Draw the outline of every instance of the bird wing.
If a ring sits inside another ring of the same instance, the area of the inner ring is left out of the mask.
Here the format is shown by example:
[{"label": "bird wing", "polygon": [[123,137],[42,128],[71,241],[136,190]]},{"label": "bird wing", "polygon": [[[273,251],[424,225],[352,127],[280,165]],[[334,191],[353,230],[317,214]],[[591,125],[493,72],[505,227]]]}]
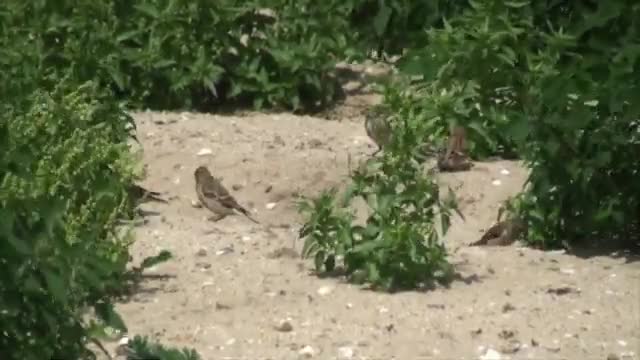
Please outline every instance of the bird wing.
[{"label": "bird wing", "polygon": [[216,200],[222,205],[229,208],[238,209],[243,209],[237,202],[235,199],[221,183],[219,179],[211,177],[211,181],[207,181],[203,184],[202,189],[203,195],[208,198],[211,198]]}]

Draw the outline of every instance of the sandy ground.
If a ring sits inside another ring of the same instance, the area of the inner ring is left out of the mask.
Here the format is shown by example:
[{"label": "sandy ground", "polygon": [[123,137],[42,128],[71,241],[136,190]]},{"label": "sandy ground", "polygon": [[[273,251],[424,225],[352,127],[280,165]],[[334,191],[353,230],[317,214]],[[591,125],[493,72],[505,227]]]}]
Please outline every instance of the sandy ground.
[{"label": "sandy ground", "polygon": [[[171,204],[144,204],[144,209],[160,212],[138,228],[133,251],[135,262],[168,248],[176,258],[151,269],[148,274],[164,276],[143,281],[142,288],[128,302],[117,305],[132,334],[148,335],[168,345],[193,347],[206,359],[350,359],[639,359],[640,349],[640,261],[621,253],[582,257],[556,252],[543,252],[514,245],[506,248],[460,247],[477,239],[495,219],[499,202],[519,191],[527,173],[517,162],[502,161],[479,163],[469,172],[438,175],[441,181],[454,187],[467,220],[457,220],[446,238],[449,249],[461,248],[449,257],[463,278],[446,287],[425,293],[411,292],[388,294],[363,290],[337,279],[320,279],[310,274],[313,262],[274,253],[278,249],[303,246],[295,237],[302,220],[293,203],[297,194],[312,195],[329,186],[344,184],[347,172],[347,153],[356,161],[376,150],[364,132],[362,116],[351,108],[340,121],[286,114],[251,113],[240,116],[143,112],[135,114],[149,175],[142,185],[167,194]],[[238,215],[215,223],[206,221],[209,212],[195,207],[193,169],[202,164],[213,170],[241,203],[254,210],[259,226]],[[197,155],[202,149],[210,149],[211,155]],[[499,178],[500,186],[491,183]]]}]

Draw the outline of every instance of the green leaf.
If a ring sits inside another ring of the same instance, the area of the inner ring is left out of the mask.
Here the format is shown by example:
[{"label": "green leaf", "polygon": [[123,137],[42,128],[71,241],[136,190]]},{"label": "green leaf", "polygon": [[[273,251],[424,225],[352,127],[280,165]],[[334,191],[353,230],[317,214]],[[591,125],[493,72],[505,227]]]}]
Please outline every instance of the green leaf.
[{"label": "green leaf", "polygon": [[377,264],[376,264],[372,262],[368,262],[366,265],[366,269],[368,281],[372,283],[377,283],[380,279],[380,274],[378,269]]},{"label": "green leaf", "polygon": [[327,255],[325,251],[323,250],[319,250],[316,254],[314,259],[315,269],[318,271],[322,271]]},{"label": "green leaf", "polygon": [[125,333],[128,331],[126,326],[124,322],[120,316],[115,310],[113,304],[109,303],[102,302],[94,305],[95,312],[98,318],[106,325],[110,327],[118,330]]},{"label": "green leaf", "polygon": [[378,36],[382,36],[385,32],[391,16],[392,9],[385,4],[384,0],[379,0],[380,7],[378,12],[373,20],[374,27],[375,31]]},{"label": "green leaf", "polygon": [[43,273],[47,287],[54,299],[66,306],[68,301],[68,297],[66,292],[67,286],[61,277],[57,274],[51,269],[46,269],[41,273]]},{"label": "green leaf", "polygon": [[154,19],[159,19],[160,15],[159,11],[148,2],[146,3],[138,3],[134,5],[134,8],[148,16]]}]

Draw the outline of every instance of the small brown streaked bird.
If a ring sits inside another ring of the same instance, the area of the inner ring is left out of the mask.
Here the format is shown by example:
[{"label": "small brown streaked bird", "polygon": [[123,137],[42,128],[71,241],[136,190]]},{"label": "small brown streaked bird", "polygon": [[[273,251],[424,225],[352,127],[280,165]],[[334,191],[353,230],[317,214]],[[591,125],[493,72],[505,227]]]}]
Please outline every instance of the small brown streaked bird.
[{"label": "small brown streaked bird", "polygon": [[133,184],[128,187],[128,191],[129,197],[133,199],[137,203],[143,203],[149,201],[155,201],[167,204],[168,201],[160,197],[161,193],[153,191],[148,190],[138,185]]},{"label": "small brown streaked bird", "polygon": [[450,130],[450,135],[446,151],[438,157],[437,165],[440,171],[445,172],[450,172],[467,171],[471,169],[473,165],[465,151],[466,133],[465,127],[457,126],[452,126]]},{"label": "small brown streaked bird", "polygon": [[481,239],[469,245],[470,246],[481,246],[485,245],[490,246],[507,246],[512,244],[527,230],[527,226],[525,222],[517,218],[506,219],[501,221],[502,215],[507,209],[503,206],[501,206],[498,212],[498,216],[496,224],[489,228],[481,238]]},{"label": "small brown streaked bird", "polygon": [[379,149],[373,153],[372,156],[380,152],[385,146],[389,144],[392,138],[392,129],[387,118],[387,113],[385,110],[378,108],[372,108],[367,111],[365,115],[365,129],[368,136],[375,142]]},{"label": "small brown streaked bird", "polygon": [[229,215],[236,214],[237,211],[244,215],[252,221],[258,224],[260,223],[250,216],[250,212],[240,205],[222,184],[220,178],[215,178],[205,166],[199,166],[194,173],[196,185],[196,193],[201,204],[215,214],[214,216],[209,218],[210,221],[218,221]]}]

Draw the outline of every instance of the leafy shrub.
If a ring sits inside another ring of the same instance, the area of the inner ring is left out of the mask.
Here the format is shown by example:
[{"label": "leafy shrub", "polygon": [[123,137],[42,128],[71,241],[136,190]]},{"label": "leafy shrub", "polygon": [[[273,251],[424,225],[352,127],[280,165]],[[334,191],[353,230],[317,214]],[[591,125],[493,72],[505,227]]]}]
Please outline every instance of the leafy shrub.
[{"label": "leafy shrub", "polygon": [[[371,284],[388,290],[413,288],[431,284],[433,280],[446,281],[451,279],[452,269],[446,258],[446,250],[439,238],[435,223],[439,216],[442,236],[446,233],[450,224],[450,211],[457,208],[451,192],[445,201],[441,201],[438,186],[431,178],[423,173],[423,168],[414,158],[415,149],[421,145],[421,133],[405,119],[391,117],[395,132],[381,159],[372,158],[350,176],[352,182],[340,202],[336,201],[336,190],[328,190],[314,200],[301,202],[301,210],[307,214],[307,220],[301,231],[301,237],[306,238],[303,250],[303,257],[315,257],[315,268],[320,272],[329,272],[342,265],[352,281]],[[364,225],[355,224],[354,215],[348,208],[356,198],[363,199],[368,206],[369,213]]]},{"label": "leafy shrub", "polygon": [[198,353],[193,350],[185,348],[180,350],[172,348],[167,348],[160,344],[152,342],[146,337],[136,336],[128,342],[128,346],[129,350],[127,359],[134,360],[202,360]]},{"label": "leafy shrub", "polygon": [[0,200],[0,300],[1,353],[9,359],[83,358],[89,355],[86,345],[87,328],[82,319],[86,306],[95,306],[97,314],[107,316],[113,315],[107,296],[109,289],[117,287],[129,258],[127,247],[130,241],[127,235],[116,235],[116,220],[129,216],[131,207],[124,191],[135,175],[127,146],[129,116],[107,95],[89,83],[71,92],[64,82],[52,92],[38,91],[25,102],[1,103]]},{"label": "leafy shrub", "polygon": [[[621,0],[587,6],[566,2],[546,2],[488,0],[471,2],[471,8],[448,20],[443,28],[429,30],[425,47],[409,51],[400,65],[407,74],[423,76],[424,84],[417,85],[409,106],[415,113],[426,113],[425,122],[431,109],[446,109],[431,125],[442,133],[448,122],[457,122],[471,130],[472,151],[478,156],[513,149],[521,155],[531,169],[526,190],[519,199],[516,212],[529,224],[526,237],[530,242],[543,246],[566,244],[592,236],[609,235],[628,231],[638,220],[638,182],[634,180],[640,165],[637,155],[639,109],[636,96],[638,84],[638,17],[640,6],[630,1]],[[442,97],[433,94],[450,94],[453,106],[440,107]]]},{"label": "leafy shrub", "polygon": [[148,0],[136,2],[114,0],[103,2],[35,1],[31,2],[6,1],[0,4],[0,43],[8,47],[4,52],[9,62],[16,59],[15,52],[17,44],[28,48],[33,71],[46,69],[60,76],[72,74],[75,81],[97,80],[102,86],[110,87],[134,106],[147,106],[156,109],[172,109],[184,107],[204,109],[220,105],[227,101],[252,101],[255,106],[282,106],[300,110],[326,105],[336,98],[336,81],[330,75],[337,58],[347,50],[347,10],[333,2],[325,5],[277,0],[256,0],[249,2],[230,0],[220,2],[175,0]]},{"label": "leafy shrub", "polygon": [[441,0],[434,1],[430,0],[413,1],[395,0],[353,0],[350,21],[350,25],[356,33],[354,40],[364,52],[375,50],[379,58],[385,55],[401,55],[405,49],[409,49],[417,47],[424,46],[424,32],[432,27],[441,27],[444,18],[458,13],[468,6],[465,2],[456,2]]}]

